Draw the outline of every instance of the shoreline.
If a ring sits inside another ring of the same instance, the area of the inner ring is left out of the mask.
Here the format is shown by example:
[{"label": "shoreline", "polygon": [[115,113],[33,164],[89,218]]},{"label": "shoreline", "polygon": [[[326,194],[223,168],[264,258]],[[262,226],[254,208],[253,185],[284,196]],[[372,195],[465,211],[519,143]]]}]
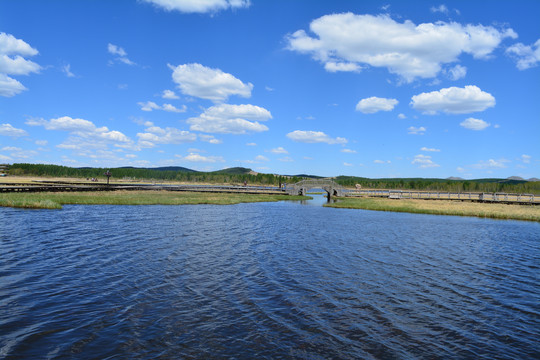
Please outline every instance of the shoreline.
[{"label": "shoreline", "polygon": [[324,207],[355,209],[423,214],[457,216],[462,216],[508,220],[519,220],[540,222],[540,206],[532,205],[520,205],[485,203],[481,203],[447,200],[437,200],[436,202],[428,200],[409,199],[363,198],[346,198],[340,197],[339,201],[329,204],[325,204]]},{"label": "shoreline", "polygon": [[12,193],[0,194],[0,207],[7,207],[31,209],[61,209],[63,205],[186,205],[209,204],[218,205],[232,205],[241,203],[260,202],[273,202],[287,200],[306,200],[311,198],[306,196],[229,193],[217,193],[162,191],[124,191],[120,190],[109,192],[70,192]]}]

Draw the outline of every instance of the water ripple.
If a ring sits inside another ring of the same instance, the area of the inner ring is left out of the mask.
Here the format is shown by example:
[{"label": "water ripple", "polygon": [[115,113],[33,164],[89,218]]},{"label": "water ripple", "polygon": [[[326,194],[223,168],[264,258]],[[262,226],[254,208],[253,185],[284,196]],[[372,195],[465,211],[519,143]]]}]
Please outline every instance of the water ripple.
[{"label": "water ripple", "polygon": [[540,325],[540,225],[534,223],[334,209],[288,203],[271,203],[228,206],[67,206],[59,212],[0,208],[0,358],[104,358],[295,358],[300,359],[355,358],[442,358],[527,359],[540,357],[537,343]]}]

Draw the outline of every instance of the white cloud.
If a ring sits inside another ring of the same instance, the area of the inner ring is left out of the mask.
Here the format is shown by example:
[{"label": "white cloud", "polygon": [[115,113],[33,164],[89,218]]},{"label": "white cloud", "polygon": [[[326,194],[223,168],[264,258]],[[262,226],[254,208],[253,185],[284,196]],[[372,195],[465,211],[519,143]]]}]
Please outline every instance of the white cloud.
[{"label": "white cloud", "polygon": [[532,157],[529,155],[523,154],[521,157],[521,159],[523,163],[528,163],[526,164],[530,163]]},{"label": "white cloud", "polygon": [[66,75],[68,77],[75,77],[75,75],[72,71],[71,73],[71,65],[69,64],[62,66],[62,70]]},{"label": "white cloud", "polygon": [[360,72],[362,68],[357,64],[356,63],[348,62],[337,62],[329,61],[331,62],[326,62],[324,66],[326,71],[331,72]]},{"label": "white cloud", "polygon": [[22,151],[22,148],[17,147],[13,147],[7,146],[8,147],[4,147],[0,149],[0,151]]},{"label": "white cloud", "polygon": [[149,112],[153,110],[162,110],[168,112],[174,112],[178,113],[185,112],[187,109],[186,105],[183,105],[181,109],[179,109],[174,106],[170,104],[165,103],[161,106],[152,101],[149,101],[145,102],[138,102],[138,105],[141,106],[141,110]]},{"label": "white cloud", "polygon": [[308,143],[316,143],[339,144],[345,144],[348,142],[347,139],[339,137],[335,138],[332,138],[323,132],[317,131],[306,131],[296,130],[285,135],[290,139],[297,142]]},{"label": "white cloud", "polygon": [[537,66],[540,62],[540,39],[538,39],[533,45],[527,46],[521,43],[516,44],[506,49],[506,54],[514,58],[516,62],[516,65],[519,70],[525,70]]},{"label": "white cloud", "polygon": [[207,142],[211,144],[222,144],[223,142],[222,140],[218,139],[216,139],[213,135],[203,134],[199,134],[198,136],[201,141]]},{"label": "white cloud", "polygon": [[432,148],[423,147],[419,150],[423,151],[428,152],[440,152],[440,149]]},{"label": "white cloud", "polygon": [[29,134],[24,130],[13,127],[11,124],[7,123],[3,123],[5,124],[0,124],[0,135],[15,137],[27,136]]},{"label": "white cloud", "polygon": [[266,162],[270,160],[266,157],[262,155],[259,155],[255,157],[255,160],[258,161],[262,161]]},{"label": "white cloud", "polygon": [[467,68],[463,66],[459,65],[455,65],[454,67],[448,69],[447,72],[448,77],[452,80],[458,80],[465,77],[467,72]]},{"label": "white cloud", "polygon": [[181,158],[186,161],[193,162],[213,163],[220,162],[225,162],[225,160],[220,156],[204,156],[197,153],[191,153],[186,156]]},{"label": "white cloud", "polygon": [[257,144],[253,142],[249,142],[251,143],[246,143],[246,146],[257,146]]},{"label": "white cloud", "polygon": [[0,161],[12,161],[12,158],[11,157],[0,154]]},{"label": "white cloud", "polygon": [[13,35],[0,32],[0,96],[11,97],[18,94],[27,89],[18,81],[7,75],[28,75],[31,73],[37,73],[41,70],[41,66],[36,63],[26,59],[25,57],[38,55],[38,51],[22,40],[15,38]]},{"label": "white cloud", "polygon": [[187,123],[191,125],[190,130],[211,133],[234,134],[245,134],[249,132],[260,132],[267,131],[269,128],[257,121],[265,121],[272,118],[270,112],[264,108],[249,104],[241,105],[220,104],[207,109],[199,117],[187,119]]},{"label": "white cloud", "polygon": [[227,100],[229,96],[236,95],[246,98],[250,98],[253,87],[251,83],[246,84],[232,75],[224,72],[219,69],[213,69],[196,63],[175,66],[169,65],[173,72],[172,77],[174,82],[176,83],[183,94],[210,100],[214,102],[223,102]]},{"label": "white cloud", "polygon": [[179,96],[176,95],[174,91],[170,90],[164,90],[162,94],[162,98],[167,99],[179,99]]},{"label": "white cloud", "polygon": [[377,159],[377,160],[372,161],[376,164],[389,164],[392,162],[389,160],[386,161]]},{"label": "white cloud", "polygon": [[134,65],[136,64],[127,57],[127,52],[122,48],[116,45],[109,43],[107,48],[109,53],[116,56],[115,60],[118,62],[121,62],[128,65]]},{"label": "white cloud", "polygon": [[279,148],[275,148],[269,151],[272,153],[277,154],[288,154],[288,151],[282,147],[277,147]]},{"label": "white cloud", "polygon": [[48,145],[48,141],[46,140],[37,140],[36,139],[35,144],[40,146],[44,146]]},{"label": "white cloud", "polygon": [[394,99],[383,98],[375,97],[369,97],[371,98],[366,98],[359,101],[356,106],[356,110],[361,112],[365,114],[370,114],[375,113],[379,111],[390,111],[398,104],[398,100]]},{"label": "white cloud", "polygon": [[462,114],[483,111],[495,105],[495,98],[490,94],[473,85],[468,85],[463,88],[454,87],[444,88],[440,90],[427,93],[423,93],[413,96],[410,105],[417,110],[421,111],[426,114],[434,115],[441,111],[450,114]]},{"label": "white cloud", "polygon": [[110,130],[104,126],[98,128],[93,122],[83,119],[64,116],[65,117],[55,118],[48,121],[44,119],[28,119],[25,124],[32,126],[43,126],[46,130],[61,131],[66,131],[70,133],[71,137],[67,139],[64,143],[56,146],[60,148],[70,149],[95,148],[105,146],[105,144],[113,144],[119,147],[129,147],[133,145],[133,141],[121,132],[114,130]]},{"label": "white cloud", "polygon": [[494,169],[507,168],[506,163],[510,162],[508,161],[510,160],[502,159],[497,160],[491,159],[490,159],[486,161],[481,161],[478,163],[471,166],[472,168],[479,169]]},{"label": "white cloud", "polygon": [[421,168],[429,168],[438,167],[441,166],[435,163],[431,160],[431,156],[424,155],[422,154],[418,154],[420,155],[416,155],[411,163],[412,164],[417,165]]},{"label": "white cloud", "polygon": [[143,1],[154,5],[167,11],[178,11],[184,13],[214,13],[221,10],[240,8],[246,8],[250,6],[250,0],[143,0]]},{"label": "white cloud", "polygon": [[417,135],[424,135],[424,133],[428,130],[424,127],[416,127],[412,126],[408,128],[408,134]]},{"label": "white cloud", "polygon": [[294,162],[294,159],[288,156],[286,156],[277,160],[280,160],[278,161],[285,162]]},{"label": "white cloud", "polygon": [[136,134],[139,139],[140,146],[145,147],[153,147],[157,144],[180,144],[194,142],[197,138],[196,134],[174,128],[169,127],[163,128],[156,126],[152,126],[145,129],[145,132]]},{"label": "white cloud", "polygon": [[406,115],[405,115],[402,113],[401,112],[398,116],[399,119],[406,119],[407,118]]},{"label": "white cloud", "polygon": [[472,118],[467,118],[467,119],[460,123],[460,126],[470,130],[474,130],[478,131],[483,130],[490,126],[490,124],[480,119],[476,119],[471,117]]},{"label": "white cloud", "polygon": [[344,167],[345,166],[350,167],[355,166],[353,164],[345,162],[343,162]]},{"label": "white cloud", "polygon": [[464,53],[469,54],[478,59],[487,59],[505,38],[516,38],[517,36],[512,29],[497,29],[491,26],[475,25],[463,25],[453,22],[424,23],[417,25],[408,20],[401,23],[395,21],[388,15],[358,15],[351,13],[324,15],[310,22],[310,35],[304,30],[299,30],[287,36],[287,49],[311,55],[314,59],[323,63],[327,71],[358,71],[364,66],[380,67],[387,68],[390,73],[396,74],[409,83],[418,78],[434,78],[447,66],[458,61],[459,56]]},{"label": "white cloud", "polygon": [[345,153],[349,153],[354,154],[352,153],[357,153],[357,151],[350,149],[342,149],[341,152]]},{"label": "white cloud", "polygon": [[447,7],[443,4],[440,5],[436,7],[434,6],[430,8],[430,11],[434,13],[438,13],[437,12],[441,13],[448,14],[449,11]]}]

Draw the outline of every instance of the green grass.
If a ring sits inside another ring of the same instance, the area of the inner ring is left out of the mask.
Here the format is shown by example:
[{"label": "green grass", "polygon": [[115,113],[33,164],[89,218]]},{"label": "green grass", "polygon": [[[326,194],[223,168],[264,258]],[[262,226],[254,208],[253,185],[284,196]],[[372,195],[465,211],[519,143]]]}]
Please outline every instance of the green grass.
[{"label": "green grass", "polygon": [[402,199],[398,200],[378,198],[340,198],[338,202],[327,204],[325,206],[337,208],[344,208],[400,212],[442,215],[469,216],[499,219],[508,219],[534,221],[540,222],[540,206],[484,203],[438,200],[416,200]]},{"label": "green grass", "polygon": [[51,192],[31,193],[14,193],[0,194],[0,206],[20,208],[45,209],[61,209],[63,205],[70,204],[93,205],[186,205],[205,204],[228,205],[251,202],[269,202],[285,200],[306,200],[310,197],[281,195],[226,193],[183,192],[169,191],[113,191],[109,192],[69,192],[55,193]]}]

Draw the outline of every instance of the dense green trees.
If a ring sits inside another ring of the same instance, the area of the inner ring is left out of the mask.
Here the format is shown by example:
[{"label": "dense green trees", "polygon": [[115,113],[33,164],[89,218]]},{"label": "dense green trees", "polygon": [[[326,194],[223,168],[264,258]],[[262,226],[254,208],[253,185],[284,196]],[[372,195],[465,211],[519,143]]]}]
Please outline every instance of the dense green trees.
[{"label": "dense green trees", "polygon": [[31,175],[57,177],[86,178],[91,178],[106,179],[103,172],[110,170],[112,174],[112,180],[117,179],[126,179],[140,181],[173,181],[208,183],[233,184],[243,184],[245,180],[249,184],[271,185],[276,186],[281,182],[295,183],[301,180],[297,177],[284,177],[271,174],[250,174],[251,169],[239,168],[234,168],[222,170],[214,172],[198,172],[186,169],[182,170],[167,170],[140,168],[74,168],[63,166],[53,165],[16,163],[10,166],[10,175]]}]

